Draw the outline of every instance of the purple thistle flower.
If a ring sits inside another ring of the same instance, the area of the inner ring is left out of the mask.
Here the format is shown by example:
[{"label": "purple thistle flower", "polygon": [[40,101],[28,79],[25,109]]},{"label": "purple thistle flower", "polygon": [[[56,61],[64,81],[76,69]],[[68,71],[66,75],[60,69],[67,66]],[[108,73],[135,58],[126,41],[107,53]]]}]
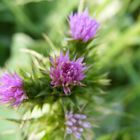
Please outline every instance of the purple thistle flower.
[{"label": "purple thistle flower", "polygon": [[80,139],[82,134],[83,133],[85,129],[90,128],[91,128],[91,124],[87,121],[86,120],[87,116],[83,114],[74,114],[71,112],[67,112],[65,115],[66,123],[65,121],[66,129],[66,133],[69,134],[75,135],[74,136],[78,139]]},{"label": "purple thistle flower", "polygon": [[75,59],[71,61],[69,58],[69,53],[68,51],[65,55],[61,52],[59,57],[57,57],[54,59],[51,58],[50,60],[52,65],[50,69],[50,76],[52,81],[51,82],[52,86],[55,87],[61,87],[62,85],[65,94],[69,93],[71,92],[70,87],[73,86],[78,85],[82,85],[80,81],[84,79],[85,77],[84,73],[86,69],[86,67],[84,63],[83,64],[83,59],[85,58],[78,58],[76,61]]},{"label": "purple thistle flower", "polygon": [[8,104],[7,103],[11,105],[12,106],[19,106],[25,98],[26,99],[27,99],[27,95],[26,97],[25,92],[23,88],[23,81],[19,75],[15,73],[13,74],[9,73],[5,73],[1,76],[3,77],[0,77],[0,102],[4,104]]},{"label": "purple thistle flower", "polygon": [[69,17],[70,33],[74,40],[83,40],[81,41],[86,42],[93,38],[96,34],[97,30],[99,27],[99,22],[98,24],[96,20],[91,18],[89,15],[88,10],[86,10],[82,13],[71,14]]}]

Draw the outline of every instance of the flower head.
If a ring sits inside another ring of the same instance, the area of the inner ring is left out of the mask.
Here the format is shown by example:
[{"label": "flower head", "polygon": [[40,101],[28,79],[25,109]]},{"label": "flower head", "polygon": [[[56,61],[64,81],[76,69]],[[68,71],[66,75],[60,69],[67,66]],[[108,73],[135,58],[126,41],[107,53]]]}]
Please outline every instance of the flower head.
[{"label": "flower head", "polygon": [[19,106],[22,102],[23,100],[27,98],[24,91],[23,86],[23,82],[21,78],[18,74],[14,73],[14,74],[9,73],[5,73],[1,76],[3,77],[0,77],[0,102],[4,104],[8,104],[7,103],[13,106]]},{"label": "flower head", "polygon": [[70,93],[70,87],[73,86],[77,85],[81,85],[81,83],[80,81],[84,79],[85,75],[84,76],[84,72],[86,68],[84,63],[83,62],[83,58],[79,58],[76,60],[70,60],[69,57],[69,53],[68,51],[65,55],[62,53],[60,53],[60,56],[50,60],[52,65],[50,69],[50,76],[52,81],[51,82],[52,86],[55,87],[60,87],[62,86],[65,93]]},{"label": "flower head", "polygon": [[86,10],[82,13],[71,14],[69,18],[70,32],[74,40],[83,40],[81,41],[86,42],[93,38],[96,34],[97,30],[99,26],[99,25],[96,20],[91,18],[89,15],[87,10]]},{"label": "flower head", "polygon": [[77,139],[80,139],[82,134],[83,133],[85,129],[90,128],[91,128],[91,124],[87,121],[86,122],[87,116],[83,114],[73,114],[72,112],[68,112],[65,114],[66,122],[65,121],[66,129],[66,133],[69,134],[70,134],[74,135]]}]

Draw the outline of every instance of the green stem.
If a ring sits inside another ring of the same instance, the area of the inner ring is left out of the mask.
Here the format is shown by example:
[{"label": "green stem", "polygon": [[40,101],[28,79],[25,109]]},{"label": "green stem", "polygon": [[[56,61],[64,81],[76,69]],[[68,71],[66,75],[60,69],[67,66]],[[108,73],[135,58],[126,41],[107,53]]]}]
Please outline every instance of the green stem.
[{"label": "green stem", "polygon": [[79,6],[78,9],[78,13],[81,13],[83,11],[84,7],[85,0],[80,0]]}]

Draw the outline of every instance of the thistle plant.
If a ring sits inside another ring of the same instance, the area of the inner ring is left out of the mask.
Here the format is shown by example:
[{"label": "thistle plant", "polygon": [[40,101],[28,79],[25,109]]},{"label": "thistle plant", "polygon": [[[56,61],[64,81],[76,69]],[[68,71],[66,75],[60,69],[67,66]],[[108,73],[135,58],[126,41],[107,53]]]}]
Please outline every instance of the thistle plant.
[{"label": "thistle plant", "polygon": [[81,136],[84,130],[84,129],[91,128],[91,124],[89,122],[85,121],[87,117],[86,115],[82,114],[75,114],[71,112],[67,112],[65,115],[66,119],[66,124],[65,122],[66,126],[66,130],[67,134],[73,134],[77,139],[81,139]]},{"label": "thistle plant", "polygon": [[71,61],[69,58],[69,52],[67,52],[66,55],[63,55],[61,52],[60,56],[55,59],[52,59],[51,57],[51,61],[52,67],[50,69],[50,76],[52,80],[51,84],[53,87],[57,87],[62,86],[65,94],[72,92],[70,90],[70,86],[82,85],[80,81],[84,79],[85,75],[84,74],[85,69],[86,71],[86,67],[84,63],[83,64],[83,59],[85,58],[79,58],[76,60]]},{"label": "thistle plant", "polygon": [[[108,81],[105,74],[101,72],[101,67],[99,64],[100,58],[96,52],[98,48],[96,46],[92,46],[92,42],[94,42],[95,37],[99,27],[99,23],[94,19],[90,17],[88,12],[86,9],[84,12],[72,14],[69,17],[69,25],[68,33],[70,29],[70,35],[74,41],[78,41],[76,43],[72,41],[67,40],[66,46],[59,47],[60,53],[57,55],[54,54],[58,48],[53,45],[53,49],[49,51],[48,55],[44,56],[32,50],[25,50],[31,55],[32,61],[32,71],[27,71],[19,68],[19,72],[13,74],[7,73],[1,76],[0,81],[0,102],[6,104],[10,104],[14,108],[20,108],[20,113],[23,114],[20,120],[17,121],[20,123],[22,134],[23,139],[34,140],[56,140],[85,139],[85,138],[89,140],[92,139],[92,134],[96,123],[93,118],[96,111],[94,108],[96,105],[95,99],[99,95],[103,95],[102,86],[107,85]],[[89,136],[88,132],[91,131]],[[65,47],[65,50],[62,48]]]},{"label": "thistle plant", "polygon": [[12,106],[19,106],[27,97],[23,87],[23,81],[21,77],[17,74],[16,73],[12,74],[8,73],[4,73],[0,79],[0,102],[6,104],[8,103],[9,104]]},{"label": "thistle plant", "polygon": [[89,15],[87,8],[83,13],[79,13],[71,14],[69,18],[70,31],[71,35],[74,40],[80,40],[84,42],[86,42],[90,40],[95,37],[98,27],[99,29],[99,24],[96,20],[91,18]]}]

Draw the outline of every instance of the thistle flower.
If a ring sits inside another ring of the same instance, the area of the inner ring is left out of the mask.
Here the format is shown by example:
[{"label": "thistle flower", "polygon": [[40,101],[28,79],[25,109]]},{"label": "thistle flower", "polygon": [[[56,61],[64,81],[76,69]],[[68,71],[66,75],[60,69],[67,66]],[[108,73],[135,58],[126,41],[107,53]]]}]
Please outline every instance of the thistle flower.
[{"label": "thistle flower", "polygon": [[88,10],[86,10],[82,13],[71,14],[69,17],[70,32],[72,37],[73,37],[74,40],[83,40],[81,41],[86,42],[93,38],[96,34],[97,30],[99,26],[99,25],[96,20],[91,18],[89,15]]},{"label": "thistle flower", "polygon": [[23,100],[27,98],[25,94],[25,92],[23,88],[23,81],[19,75],[15,73],[13,74],[8,73],[4,73],[2,76],[1,78],[0,76],[0,102],[4,104],[8,104],[7,103],[11,105],[12,106],[19,106],[22,102]]},{"label": "thistle flower", "polygon": [[70,60],[69,57],[69,53],[68,51],[65,55],[62,53],[60,53],[60,56],[55,58],[56,59],[50,59],[52,65],[50,69],[50,76],[52,81],[51,82],[52,86],[55,87],[63,87],[64,93],[66,94],[71,92],[70,87],[73,86],[77,85],[81,85],[81,79],[82,81],[85,77],[84,73],[86,68],[84,62],[83,64],[83,59],[85,58],[78,58],[77,60],[73,59],[75,60]]},{"label": "thistle flower", "polygon": [[90,128],[91,128],[91,124],[87,121],[86,120],[87,116],[83,114],[73,114],[72,112],[68,112],[65,114],[66,122],[65,121],[66,128],[66,132],[67,134],[71,134],[73,135],[78,139],[80,139],[82,134],[83,133],[85,129]]}]

